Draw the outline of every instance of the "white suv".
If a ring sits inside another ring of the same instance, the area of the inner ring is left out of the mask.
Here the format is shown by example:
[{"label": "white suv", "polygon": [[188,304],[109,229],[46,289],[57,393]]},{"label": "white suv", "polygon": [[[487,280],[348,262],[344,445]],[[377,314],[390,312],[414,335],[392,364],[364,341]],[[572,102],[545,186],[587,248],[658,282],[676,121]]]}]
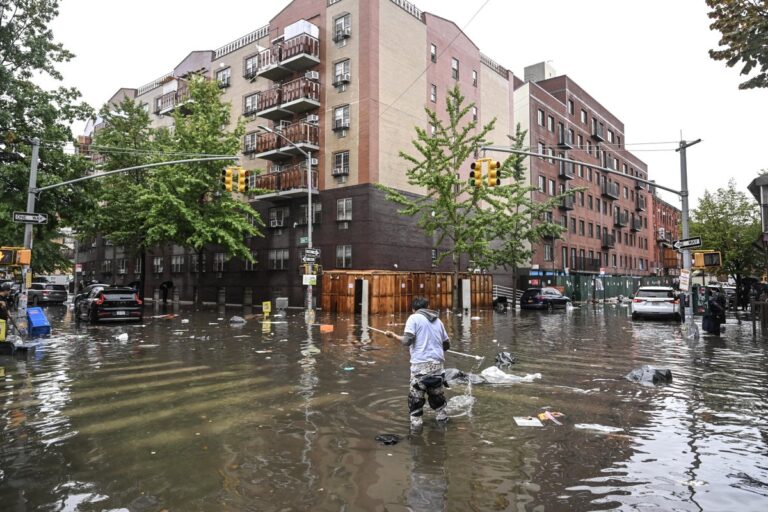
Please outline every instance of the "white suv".
[{"label": "white suv", "polygon": [[653,318],[666,317],[674,318],[677,322],[681,320],[679,299],[675,291],[672,287],[662,286],[640,286],[632,299],[631,308],[631,315],[633,320],[643,317]]}]

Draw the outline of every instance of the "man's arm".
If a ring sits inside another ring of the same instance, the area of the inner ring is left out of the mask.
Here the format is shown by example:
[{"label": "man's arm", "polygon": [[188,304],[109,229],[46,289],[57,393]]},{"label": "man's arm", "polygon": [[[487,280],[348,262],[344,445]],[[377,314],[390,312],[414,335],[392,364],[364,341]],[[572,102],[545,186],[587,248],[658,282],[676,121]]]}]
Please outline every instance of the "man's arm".
[{"label": "man's arm", "polygon": [[408,346],[412,345],[415,341],[415,334],[409,332],[405,332],[402,336],[398,335],[391,331],[387,330],[385,335],[390,338],[394,338],[399,340],[403,346]]}]

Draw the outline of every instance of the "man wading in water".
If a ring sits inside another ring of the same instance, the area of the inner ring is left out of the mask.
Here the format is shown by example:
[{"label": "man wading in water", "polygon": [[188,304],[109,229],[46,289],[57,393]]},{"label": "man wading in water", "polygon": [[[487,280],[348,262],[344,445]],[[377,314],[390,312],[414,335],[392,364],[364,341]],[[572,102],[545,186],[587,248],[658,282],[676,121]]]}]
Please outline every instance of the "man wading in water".
[{"label": "man wading in water", "polygon": [[436,411],[436,419],[441,422],[449,420],[445,411],[446,401],[444,395],[444,352],[450,348],[449,339],[444,326],[435,311],[428,309],[428,300],[424,298],[415,298],[412,303],[412,313],[407,320],[403,335],[399,336],[388,330],[385,336],[398,339],[405,346],[410,347],[410,389],[408,400],[411,426],[415,428],[422,425],[423,408],[427,397],[430,407]]}]

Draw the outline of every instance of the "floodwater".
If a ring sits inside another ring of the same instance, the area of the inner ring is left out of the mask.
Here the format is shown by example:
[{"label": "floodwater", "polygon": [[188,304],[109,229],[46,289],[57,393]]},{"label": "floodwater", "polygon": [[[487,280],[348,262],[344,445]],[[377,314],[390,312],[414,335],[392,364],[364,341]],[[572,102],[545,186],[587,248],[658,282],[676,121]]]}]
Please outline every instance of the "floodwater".
[{"label": "floodwater", "polygon": [[[472,318],[442,314],[456,350],[487,357],[483,362],[450,354],[447,366],[475,372],[492,365],[495,354],[506,349],[519,359],[509,371],[517,375],[541,373],[541,379],[507,386],[455,385],[447,391],[455,417],[442,427],[428,411],[422,431],[409,433],[406,406],[408,370],[407,351],[388,338],[363,331],[362,324],[401,331],[406,316],[333,318],[318,312],[316,324],[332,324],[335,330],[307,324],[299,311],[267,324],[254,317],[242,326],[231,326],[229,317],[248,314],[241,309],[179,310],[175,318],[146,318],[143,325],[77,326],[66,307],[47,309],[55,333],[28,356],[0,357],[6,376],[0,378],[0,509],[7,511],[393,511],[597,510],[762,511],[768,507],[767,361],[765,341],[752,341],[751,325],[730,319],[723,337],[704,336],[689,342],[672,322],[631,322],[625,306],[585,307],[569,311],[496,313],[480,311]],[[643,363],[672,370],[671,385],[645,388],[622,377]],[[545,410],[564,414],[538,427],[518,427],[513,417],[536,416]],[[383,432],[403,436],[398,444],[384,445],[374,439]]]}]

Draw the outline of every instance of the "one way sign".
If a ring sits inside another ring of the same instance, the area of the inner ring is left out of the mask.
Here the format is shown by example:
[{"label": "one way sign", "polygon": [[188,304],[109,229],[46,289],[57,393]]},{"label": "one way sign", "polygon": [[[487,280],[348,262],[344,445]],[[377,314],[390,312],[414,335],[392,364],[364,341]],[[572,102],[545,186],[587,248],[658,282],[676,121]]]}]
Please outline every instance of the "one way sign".
[{"label": "one way sign", "polygon": [[683,239],[674,242],[673,245],[674,249],[678,250],[699,247],[703,244],[700,237],[691,237],[693,238]]},{"label": "one way sign", "polygon": [[13,212],[13,221],[18,223],[37,224],[46,224],[48,220],[47,214],[36,213],[20,212]]}]

